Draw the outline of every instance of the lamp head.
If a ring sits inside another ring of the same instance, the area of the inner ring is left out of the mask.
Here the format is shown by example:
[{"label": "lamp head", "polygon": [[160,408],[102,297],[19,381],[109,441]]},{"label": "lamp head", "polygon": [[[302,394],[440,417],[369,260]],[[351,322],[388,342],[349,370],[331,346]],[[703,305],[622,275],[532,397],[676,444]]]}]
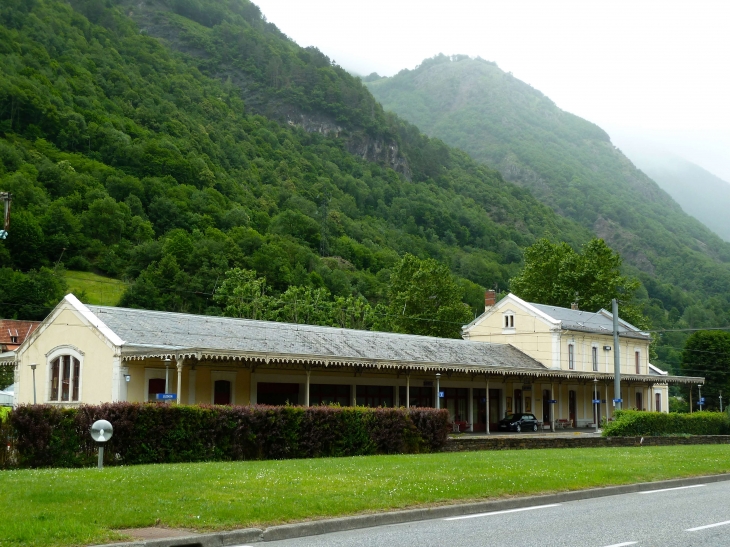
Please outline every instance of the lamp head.
[{"label": "lamp head", "polygon": [[34,372],[35,370],[38,365],[36,363],[32,363],[31,365],[30,363],[30,367]]}]

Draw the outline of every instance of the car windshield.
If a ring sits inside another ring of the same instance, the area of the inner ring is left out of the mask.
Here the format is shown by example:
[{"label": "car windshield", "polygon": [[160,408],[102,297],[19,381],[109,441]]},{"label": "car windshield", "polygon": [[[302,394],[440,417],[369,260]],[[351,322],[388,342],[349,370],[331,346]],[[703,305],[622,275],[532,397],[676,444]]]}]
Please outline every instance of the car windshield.
[{"label": "car windshield", "polygon": [[507,416],[506,414],[505,420],[512,420],[516,418],[517,417],[513,414],[508,414]]}]

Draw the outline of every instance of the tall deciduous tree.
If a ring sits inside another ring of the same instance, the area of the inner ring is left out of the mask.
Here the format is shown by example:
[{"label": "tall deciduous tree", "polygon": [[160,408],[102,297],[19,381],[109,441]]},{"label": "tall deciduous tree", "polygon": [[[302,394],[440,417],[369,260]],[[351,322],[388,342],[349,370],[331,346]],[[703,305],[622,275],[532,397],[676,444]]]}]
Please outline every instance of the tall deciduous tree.
[{"label": "tall deciduous tree", "polygon": [[390,279],[388,313],[392,328],[396,332],[454,338],[459,338],[461,334],[461,326],[473,319],[471,309],[462,302],[463,290],[459,285],[447,266],[432,259],[422,260],[411,254],[406,254],[395,267]]},{"label": "tall deciduous tree", "polygon": [[[702,388],[702,395],[707,399],[703,409],[714,410],[719,408],[719,395],[721,390],[726,398],[730,396],[730,333],[725,331],[699,331],[692,334],[686,341],[682,355],[681,370],[682,374],[690,376],[701,376],[705,378],[705,383]],[[696,397],[692,404],[697,405]]]},{"label": "tall deciduous tree", "polygon": [[510,286],[513,293],[528,301],[557,306],[568,307],[577,300],[582,310],[597,311],[602,308],[611,310],[611,300],[616,297],[620,302],[620,313],[621,317],[641,328],[646,328],[649,324],[633,302],[634,294],[640,286],[640,281],[621,274],[621,257],[609,248],[603,240],[595,238],[583,246],[582,253],[578,253],[565,243],[552,243],[546,239],[541,239],[525,250],[525,266],[521,273],[512,279]]}]

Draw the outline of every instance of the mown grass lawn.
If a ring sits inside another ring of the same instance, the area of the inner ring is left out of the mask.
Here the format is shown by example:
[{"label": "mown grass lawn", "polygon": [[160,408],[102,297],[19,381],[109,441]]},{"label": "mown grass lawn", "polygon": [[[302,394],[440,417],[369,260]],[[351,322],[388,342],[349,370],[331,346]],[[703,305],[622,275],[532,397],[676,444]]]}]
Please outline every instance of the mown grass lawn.
[{"label": "mown grass lawn", "polygon": [[204,530],[229,529],[400,508],[428,504],[534,494],[681,477],[730,472],[730,445],[696,445],[690,446],[629,448],[524,450],[277,461],[157,465],[75,470],[25,470],[0,472],[0,489],[4,497],[4,514],[0,521],[0,545],[51,546],[85,545],[124,539],[113,529],[159,525]]},{"label": "mown grass lawn", "polygon": [[95,305],[117,306],[127,286],[123,281],[98,275],[90,272],[74,271],[65,271],[65,277],[69,292],[71,292],[84,303]]}]

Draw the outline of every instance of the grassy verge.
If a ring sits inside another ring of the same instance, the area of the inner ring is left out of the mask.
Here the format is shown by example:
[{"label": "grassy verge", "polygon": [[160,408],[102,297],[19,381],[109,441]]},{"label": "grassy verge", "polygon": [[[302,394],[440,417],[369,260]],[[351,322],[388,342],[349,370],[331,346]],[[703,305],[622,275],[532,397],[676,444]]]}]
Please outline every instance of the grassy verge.
[{"label": "grassy verge", "polygon": [[69,290],[83,302],[88,304],[97,305],[116,306],[120,300],[126,288],[126,284],[119,280],[98,275],[90,272],[72,271],[66,271],[65,276]]},{"label": "grassy verge", "polygon": [[534,494],[682,477],[730,472],[730,447],[723,445],[626,448],[497,451],[404,456],[381,456],[329,459],[163,465],[73,470],[29,470],[0,472],[0,491],[4,492],[5,506],[12,509],[13,518],[0,519],[0,545],[36,546],[91,544],[123,539],[114,529],[151,526],[157,521],[164,526],[208,530],[267,525],[285,522],[399,508],[417,505]]}]

